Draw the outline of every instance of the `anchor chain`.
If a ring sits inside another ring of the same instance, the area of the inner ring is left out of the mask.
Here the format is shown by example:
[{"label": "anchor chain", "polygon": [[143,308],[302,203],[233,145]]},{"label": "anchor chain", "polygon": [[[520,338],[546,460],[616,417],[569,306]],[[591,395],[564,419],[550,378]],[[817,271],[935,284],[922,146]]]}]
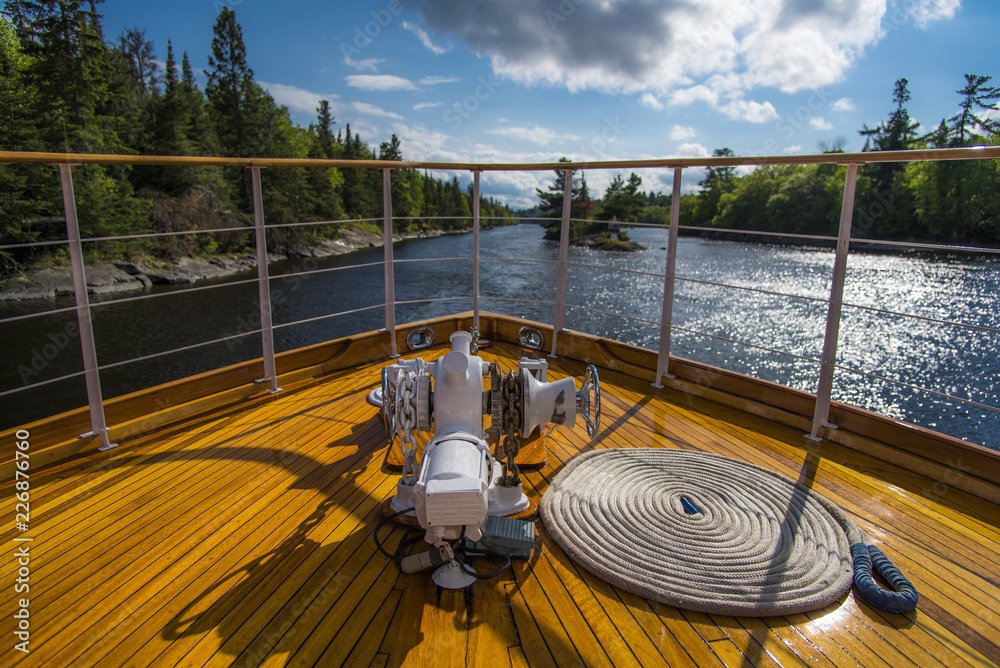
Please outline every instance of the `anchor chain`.
[{"label": "anchor chain", "polygon": [[401,434],[401,446],[404,457],[404,461],[402,473],[402,484],[406,486],[412,486],[416,483],[419,470],[416,452],[416,443],[413,432],[416,421],[416,373],[412,371],[401,371],[397,382],[396,401],[396,425]]},{"label": "anchor chain", "polygon": [[520,484],[519,471],[515,459],[519,452],[520,444],[516,434],[520,429],[522,418],[521,410],[523,390],[521,380],[518,373],[510,372],[503,380],[502,394],[503,404],[503,428],[506,433],[502,440],[503,456],[503,476],[499,484],[510,487]]}]

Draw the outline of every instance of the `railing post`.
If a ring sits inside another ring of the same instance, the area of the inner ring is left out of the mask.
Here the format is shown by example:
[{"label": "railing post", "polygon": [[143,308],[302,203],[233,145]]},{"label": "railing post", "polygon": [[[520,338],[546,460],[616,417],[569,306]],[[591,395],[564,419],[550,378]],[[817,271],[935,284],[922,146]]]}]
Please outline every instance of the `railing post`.
[{"label": "railing post", "polygon": [[653,386],[657,388],[662,388],[661,379],[664,377],[671,378],[675,377],[669,371],[672,318],[672,311],[674,296],[677,241],[678,241],[681,192],[682,167],[674,168],[669,230],[668,235],[667,257],[664,278],[664,288],[660,327],[658,359],[656,375]]},{"label": "railing post", "polygon": [[557,280],[552,342],[550,357],[557,357],[557,341],[558,335],[563,329],[569,245],[572,198],[573,170],[563,170],[565,181],[562,214]]},{"label": "railing post", "polygon": [[819,437],[819,430],[824,427],[836,427],[828,422],[835,366],[848,254],[849,250],[858,165],[849,163],[846,176],[837,246],[832,279],[830,300],[826,328],[812,429],[806,437],[815,441],[823,440]]},{"label": "railing post", "polygon": [[260,173],[260,167],[251,167],[252,188],[255,230],[255,244],[257,261],[259,304],[261,328],[264,377],[256,382],[270,382],[271,386],[268,393],[276,393],[282,389],[278,386],[273,341],[272,310],[270,291],[268,265]]},{"label": "railing post", "polygon": [[384,226],[384,270],[385,292],[385,328],[389,335],[391,350],[391,357],[398,357],[395,330],[395,312],[393,242],[392,208],[391,197],[391,168],[383,168],[383,204]]},{"label": "railing post", "polygon": [[480,230],[481,226],[480,215],[480,171],[474,169],[473,174],[473,297],[473,328],[476,332],[475,336],[479,337],[480,303]]},{"label": "railing post", "polygon": [[109,441],[103,406],[103,402],[89,300],[87,291],[84,261],[72,180],[71,165],[61,163],[59,166],[67,231],[67,235],[77,314],[90,416],[91,431],[80,435],[80,439],[99,435],[101,442],[97,450],[104,451],[116,446]]}]

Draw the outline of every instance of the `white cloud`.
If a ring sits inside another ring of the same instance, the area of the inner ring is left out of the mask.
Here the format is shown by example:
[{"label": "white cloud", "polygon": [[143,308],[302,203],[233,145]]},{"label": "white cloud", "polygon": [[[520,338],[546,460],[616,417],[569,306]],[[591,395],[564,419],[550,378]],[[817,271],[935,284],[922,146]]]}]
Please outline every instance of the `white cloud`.
[{"label": "white cloud", "polygon": [[289,85],[257,81],[261,86],[271,94],[277,104],[284,105],[293,110],[315,113],[321,99],[331,100],[336,96],[318,94],[304,89]]},{"label": "white cloud", "polygon": [[422,102],[414,105],[413,108],[415,111],[442,106],[443,102]]},{"label": "white cloud", "polygon": [[437,55],[443,54],[449,50],[448,48],[441,47],[434,44],[427,32],[419,26],[412,24],[405,20],[401,25],[405,29],[415,34],[426,48]]},{"label": "white cloud", "polygon": [[691,158],[699,158],[708,157],[711,155],[707,148],[700,144],[694,143],[684,143],[679,146],[677,150],[678,157]]},{"label": "white cloud", "polygon": [[770,102],[759,103],[755,101],[738,99],[719,107],[719,110],[731,118],[738,120],[742,120],[754,123],[761,123],[778,118],[778,114],[773,106]]},{"label": "white cloud", "polygon": [[398,120],[403,120],[402,116],[393,112],[388,111],[371,104],[362,102],[354,102],[353,105],[354,110],[362,114],[372,116],[376,116],[390,118]]},{"label": "white cloud", "polygon": [[855,105],[851,99],[847,98],[841,98],[834,102],[831,108],[834,111],[842,112],[847,111],[851,111],[855,109]]},{"label": "white cloud", "polygon": [[679,106],[686,106],[696,102],[704,102],[712,106],[717,105],[719,98],[718,93],[705,85],[700,84],[689,88],[674,91],[670,99],[670,103]]},{"label": "white cloud", "polygon": [[674,125],[669,134],[670,139],[677,141],[681,141],[692,138],[696,135],[696,130],[692,127],[678,125]]},{"label": "white cloud", "polygon": [[650,93],[648,92],[642,94],[640,101],[643,105],[656,110],[662,110],[665,106],[657,97]]},{"label": "white cloud", "polygon": [[936,21],[951,19],[954,15],[961,5],[961,0],[914,0],[909,6],[909,14],[914,20],[918,27],[925,29],[932,23]]},{"label": "white cloud", "polygon": [[809,120],[809,125],[817,129],[822,130],[832,130],[834,126],[830,122],[826,121],[823,117],[814,117]]},{"label": "white cloud", "polygon": [[799,145],[792,145],[783,149],[783,153],[788,154],[795,154],[801,152],[803,146]]},{"label": "white cloud", "polygon": [[550,145],[555,142],[569,140],[577,140],[578,137],[571,135],[559,134],[548,129],[537,126],[531,127],[507,127],[487,131],[491,134],[505,136],[524,141],[529,141],[544,146]]},{"label": "white cloud", "polygon": [[348,85],[365,90],[376,91],[405,90],[414,90],[418,87],[407,79],[393,75],[350,75],[346,77]]},{"label": "white cloud", "polygon": [[366,72],[377,73],[377,64],[384,62],[384,59],[369,58],[368,59],[355,60],[345,53],[344,59],[344,63],[360,72]]},{"label": "white cloud", "polygon": [[422,85],[435,85],[460,81],[460,78],[456,77],[436,76],[427,76],[420,79],[419,83]]},{"label": "white cloud", "polygon": [[393,124],[394,133],[399,137],[403,154],[407,159],[420,161],[443,162],[464,162],[468,161],[469,156],[450,149],[448,145],[452,138],[451,136],[438,130],[430,130],[421,124],[413,126],[401,122]]},{"label": "white cloud", "polygon": [[[744,90],[767,85],[789,93],[842,80],[866,47],[881,39],[887,0],[759,0],[737,3],[727,0],[702,0],[695,2],[654,2],[643,0],[557,3],[553,0],[518,0],[470,3],[466,0],[411,0],[427,29],[461,38],[478,55],[489,59],[495,74],[523,84],[546,84],[574,90],[590,89],[621,93],[649,93],[659,98],[703,83],[714,75],[738,75]],[[959,0],[913,0],[916,17],[944,18],[953,14]]]}]

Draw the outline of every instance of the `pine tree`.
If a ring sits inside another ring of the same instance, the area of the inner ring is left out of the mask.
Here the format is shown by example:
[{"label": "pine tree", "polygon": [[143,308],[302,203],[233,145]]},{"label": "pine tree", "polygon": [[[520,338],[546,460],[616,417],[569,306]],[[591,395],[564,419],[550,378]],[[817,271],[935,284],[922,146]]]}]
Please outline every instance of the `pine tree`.
[{"label": "pine tree", "polygon": [[[0,150],[38,151],[43,150],[34,113],[37,92],[30,78],[31,60],[23,51],[15,31],[15,26],[0,15]],[[31,164],[0,163],[0,239],[5,243],[21,243],[41,240],[41,228],[27,224],[32,220],[57,214],[58,190],[49,165]],[[0,277],[20,271],[21,266],[17,258],[24,258],[25,252],[0,250]]]},{"label": "pine tree", "polygon": [[337,145],[339,142],[333,135],[331,126],[335,123],[335,119],[331,112],[329,100],[320,100],[317,110],[317,122],[314,128],[315,138],[321,154],[325,158],[335,158],[339,152]]},{"label": "pine tree", "polygon": [[621,175],[616,175],[612,180],[606,192],[598,214],[598,218],[607,221],[615,217],[621,222],[635,222],[642,204],[643,196],[639,189],[642,182],[640,177],[632,172],[627,183]]},{"label": "pine tree", "polygon": [[159,67],[156,61],[153,42],[145,38],[145,29],[134,27],[123,30],[118,40],[117,49],[124,58],[135,85],[143,94],[155,92],[157,84],[162,80],[158,72]]},{"label": "pine tree", "polygon": [[[211,70],[206,70],[207,81],[205,93],[208,102],[209,116],[221,155],[229,157],[252,157],[259,142],[251,131],[250,126],[258,112],[253,72],[247,63],[242,29],[236,21],[235,12],[223,5],[213,27],[213,36],[208,64]],[[237,205],[244,211],[251,211],[252,197],[249,170],[234,167],[225,169],[227,180],[232,184]]]},{"label": "pine tree", "polygon": [[998,111],[997,102],[1000,97],[1000,87],[988,86],[992,76],[965,74],[966,85],[957,92],[963,96],[960,106],[961,111],[951,118],[953,146],[964,146],[976,136],[1000,133],[1000,119],[978,114],[983,111],[994,112]]},{"label": "pine tree", "polygon": [[[540,200],[540,207],[541,216],[549,218],[561,218],[562,214],[565,185],[565,171],[557,169],[554,173],[553,181],[547,190],[536,189],[536,193]],[[585,219],[593,212],[593,204],[590,197],[583,170],[576,170],[573,175],[573,179],[571,199],[571,218]],[[569,162],[569,158],[561,157],[558,162]]]},{"label": "pine tree", "polygon": [[[343,183],[343,175],[337,168],[311,168],[307,174],[307,186],[312,202],[312,216],[317,220],[336,220],[342,218],[344,214],[339,190]],[[321,100],[317,109],[317,123],[309,126],[312,140],[308,155],[311,158],[327,159],[339,157],[340,149],[330,126],[335,122],[327,100]],[[333,229],[328,230],[324,228],[319,231],[326,233],[334,233]]]},{"label": "pine tree", "polygon": [[28,23],[20,33],[25,53],[34,60],[32,78],[38,90],[37,112],[43,131],[45,144],[49,149],[71,152],[115,152],[115,147],[106,145],[114,138],[88,131],[98,125],[91,122],[108,93],[107,79],[108,71],[107,49],[102,40],[96,17],[82,7],[82,1],[41,0],[21,3],[24,19]]},{"label": "pine tree", "polygon": [[[701,188],[698,197],[697,220],[703,224],[711,224],[719,211],[719,203],[725,194],[733,192],[737,185],[735,167],[726,165],[706,167],[706,176],[698,183]],[[713,150],[713,157],[734,157],[735,153],[728,147]]]},{"label": "pine tree", "polygon": [[[394,217],[409,217],[418,212],[414,210],[413,201],[409,187],[410,183],[409,172],[413,170],[399,169],[393,169],[390,174],[392,212]],[[401,150],[400,139],[393,133],[389,140],[381,143],[379,150],[379,160],[394,161],[403,161],[403,156]],[[406,231],[412,221],[401,220],[393,224],[398,231]],[[381,175],[378,185],[378,198],[382,198],[382,184]]]}]

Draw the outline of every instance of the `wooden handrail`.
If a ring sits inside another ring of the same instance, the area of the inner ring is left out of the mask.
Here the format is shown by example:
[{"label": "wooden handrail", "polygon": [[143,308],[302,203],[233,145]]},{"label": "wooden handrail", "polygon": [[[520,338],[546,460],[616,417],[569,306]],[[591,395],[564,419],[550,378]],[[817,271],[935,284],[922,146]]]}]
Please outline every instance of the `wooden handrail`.
[{"label": "wooden handrail", "polygon": [[274,158],[244,158],[61,153],[0,151],[0,162],[71,164],[111,164],[269,167],[321,167],[354,168],[498,171],[547,171],[560,169],[622,169],[681,168],[719,166],[801,165],[816,164],[863,164],[881,162],[901,162],[982,159],[1000,159],[1000,146],[975,147],[940,149],[923,149],[852,153],[831,153],[804,155],[680,158],[633,160],[536,163],[477,163],[325,159]]}]

